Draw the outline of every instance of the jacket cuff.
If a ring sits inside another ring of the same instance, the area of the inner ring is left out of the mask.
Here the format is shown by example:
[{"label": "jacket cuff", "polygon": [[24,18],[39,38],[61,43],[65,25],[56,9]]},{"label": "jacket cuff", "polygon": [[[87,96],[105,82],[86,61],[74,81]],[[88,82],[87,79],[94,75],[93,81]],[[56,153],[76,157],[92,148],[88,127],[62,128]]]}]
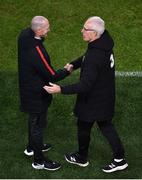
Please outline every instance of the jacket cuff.
[{"label": "jacket cuff", "polygon": [[63,71],[67,74],[65,75],[70,75],[70,72],[68,71],[64,68],[61,70]]},{"label": "jacket cuff", "polygon": [[65,91],[65,87],[61,86],[60,85],[61,91],[62,94],[66,94]]}]

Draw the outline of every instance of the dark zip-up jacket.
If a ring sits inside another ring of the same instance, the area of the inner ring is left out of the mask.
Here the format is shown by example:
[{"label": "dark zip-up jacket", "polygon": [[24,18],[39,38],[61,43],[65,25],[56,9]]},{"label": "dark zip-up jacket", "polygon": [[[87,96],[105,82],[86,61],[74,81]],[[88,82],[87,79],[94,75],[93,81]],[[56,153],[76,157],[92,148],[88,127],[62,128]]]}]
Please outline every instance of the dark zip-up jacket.
[{"label": "dark zip-up jacket", "polygon": [[107,120],[112,119],[114,113],[115,97],[115,69],[114,64],[113,51],[112,49],[114,45],[113,41],[111,37],[107,31],[105,29],[105,31],[102,36],[98,39],[94,41],[89,43],[88,46],[86,53],[81,57],[71,63],[74,65],[74,69],[76,69],[81,68],[80,81],[74,84],[69,85],[62,87],[61,88],[61,92],[64,94],[77,94],[77,98],[74,110],[75,115],[81,120],[84,121],[93,122],[94,120],[99,121]]},{"label": "dark zip-up jacket", "polygon": [[64,69],[56,71],[55,71],[51,65],[49,54],[47,52],[43,44],[43,39],[39,40],[40,39],[35,39],[35,34],[29,27],[21,32],[18,38],[18,59],[19,81],[20,101],[21,105],[20,106],[22,111],[32,113],[39,113],[45,111],[50,104],[52,99],[52,95],[48,94],[42,87],[50,82],[55,82],[60,80],[67,76],[70,73]]}]

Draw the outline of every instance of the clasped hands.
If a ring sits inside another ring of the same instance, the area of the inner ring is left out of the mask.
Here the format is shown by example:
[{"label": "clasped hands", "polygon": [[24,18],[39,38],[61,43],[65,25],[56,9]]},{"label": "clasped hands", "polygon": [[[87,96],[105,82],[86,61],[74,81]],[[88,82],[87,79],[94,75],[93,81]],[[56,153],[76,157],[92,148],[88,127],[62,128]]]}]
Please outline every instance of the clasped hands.
[{"label": "clasped hands", "polygon": [[65,69],[71,73],[73,70],[73,65],[68,63],[64,66]]},{"label": "clasped hands", "polygon": [[[50,86],[45,85],[43,88],[50,94],[59,93],[61,93],[61,87],[59,85],[55,84],[54,84],[50,82],[49,84]],[[64,66],[65,69],[71,73],[73,70],[73,65],[68,63]]]}]

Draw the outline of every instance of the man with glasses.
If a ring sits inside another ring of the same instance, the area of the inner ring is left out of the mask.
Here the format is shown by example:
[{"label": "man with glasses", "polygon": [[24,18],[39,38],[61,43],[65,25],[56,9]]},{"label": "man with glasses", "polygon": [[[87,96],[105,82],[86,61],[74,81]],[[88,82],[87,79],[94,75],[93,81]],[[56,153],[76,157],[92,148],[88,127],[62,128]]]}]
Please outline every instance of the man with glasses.
[{"label": "man with glasses", "polygon": [[45,127],[46,123],[47,112],[52,100],[52,95],[46,92],[42,87],[49,82],[55,82],[60,80],[66,77],[71,72],[64,68],[56,72],[51,65],[50,58],[43,44],[44,39],[47,35],[50,30],[50,25],[48,19],[42,16],[35,16],[31,22],[31,27],[23,30],[20,34],[18,40],[18,60],[19,80],[19,84],[21,107],[21,111],[29,113],[29,122],[28,120],[29,132],[28,145],[24,152],[28,156],[34,156],[34,161],[31,166],[36,169],[57,170],[62,166],[58,163],[45,158],[43,154],[44,151],[48,151],[52,145],[43,143],[43,131]]},{"label": "man with glasses", "polygon": [[105,137],[109,143],[112,149],[113,153],[113,161],[102,169],[104,172],[109,173],[125,169],[128,165],[125,160],[124,155],[124,149],[119,137],[113,124],[112,119],[114,115],[115,97],[115,71],[113,49],[114,44],[113,40],[107,30],[105,30],[105,24],[103,20],[99,17],[94,16],[90,18],[86,21],[82,30],[83,40],[88,42],[88,46],[87,50],[84,55],[69,64],[68,65],[68,69],[72,64],[74,70],[80,68],[81,68],[80,81],[74,84],[69,85],[65,86],[61,86],[51,83],[49,84],[52,86],[44,86],[48,93],[61,93],[66,95],[71,94],[77,94],[77,98],[75,107],[74,112],[77,118],[78,136],[78,141],[79,147],[78,151],[65,155],[65,158],[67,162],[78,165],[84,167],[88,166],[89,163],[88,158],[88,152],[90,137],[91,130],[95,122],[96,122],[100,129],[102,133]]}]

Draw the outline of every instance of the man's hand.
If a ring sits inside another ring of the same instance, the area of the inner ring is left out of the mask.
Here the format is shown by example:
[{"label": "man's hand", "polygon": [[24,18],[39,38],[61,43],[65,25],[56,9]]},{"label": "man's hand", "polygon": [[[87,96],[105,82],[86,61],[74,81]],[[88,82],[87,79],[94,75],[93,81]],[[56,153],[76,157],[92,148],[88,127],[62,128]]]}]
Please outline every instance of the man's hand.
[{"label": "man's hand", "polygon": [[71,73],[73,70],[73,65],[68,63],[64,66],[65,69]]},{"label": "man's hand", "polygon": [[54,84],[50,82],[49,84],[52,86],[46,86],[42,87],[50,94],[59,93],[61,93],[61,89],[59,85],[55,84]]}]

